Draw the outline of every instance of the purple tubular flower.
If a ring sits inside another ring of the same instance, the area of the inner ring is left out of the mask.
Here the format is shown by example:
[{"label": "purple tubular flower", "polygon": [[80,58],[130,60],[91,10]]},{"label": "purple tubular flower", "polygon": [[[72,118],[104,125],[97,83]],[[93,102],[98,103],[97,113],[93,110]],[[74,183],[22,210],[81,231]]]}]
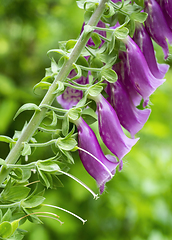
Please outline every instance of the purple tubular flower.
[{"label": "purple tubular flower", "polygon": [[95,100],[97,105],[98,118],[99,128],[100,135],[104,143],[111,152],[115,155],[121,160],[131,149],[132,146],[137,142],[139,138],[135,139],[131,139],[126,136],[123,131],[121,126],[117,115],[115,111],[108,101],[107,101],[101,94],[97,96]]},{"label": "purple tubular flower", "polygon": [[172,32],[169,27],[164,16],[162,11],[158,3],[154,0],[146,0],[145,3],[145,12],[149,13],[148,14],[148,16],[145,22],[145,26],[149,34],[156,43],[162,47],[164,54],[165,59],[167,58],[169,53],[168,46],[166,39],[168,39],[169,44],[172,44]]},{"label": "purple tubular flower", "polygon": [[[126,57],[124,53],[120,52],[120,55],[121,61],[117,63],[114,65],[113,66],[114,72],[115,70],[118,76],[118,79],[122,82],[126,89],[129,95],[131,100],[135,106],[141,105],[140,104],[141,99],[142,101],[142,96],[136,91],[133,85],[130,80],[130,78],[127,72],[126,59]],[[107,94],[109,94],[108,91]]]},{"label": "purple tubular flower", "polygon": [[100,190],[100,194],[102,194],[104,190],[105,184],[107,182],[113,177],[116,171],[116,168],[119,164],[116,159],[115,156],[109,155],[104,155],[96,137],[96,136],[92,130],[81,117],[74,123],[77,125],[78,133],[78,145],[80,149],[79,151],[79,155],[82,162],[87,172],[95,179]]},{"label": "purple tubular flower", "polygon": [[155,91],[157,87],[161,85],[165,80],[155,78],[152,74],[150,70],[143,54],[140,49],[134,41],[128,36],[127,37],[127,38],[123,40],[126,46],[126,60],[128,75],[130,76],[130,80],[132,83],[136,91],[142,96],[144,100],[147,100],[151,94]]},{"label": "purple tubular flower", "polygon": [[142,52],[146,60],[150,70],[154,76],[155,77],[161,79],[164,77],[169,68],[169,65],[165,64],[158,64],[155,57],[155,54],[152,42],[150,37],[146,30],[142,24],[137,24],[133,38],[134,41],[138,46]]},{"label": "purple tubular flower", "polygon": [[[66,87],[65,91],[59,96],[57,98],[58,103],[65,109],[69,109],[77,104],[83,96],[83,92],[80,90],[75,89],[70,87]],[[76,80],[77,83],[82,84],[87,84],[88,82],[88,76],[86,77],[83,76]],[[76,74],[75,70],[72,70],[69,75],[68,77],[71,78],[75,76]]]},{"label": "purple tubular flower", "polygon": [[134,106],[134,105],[129,97],[129,96],[122,83],[119,80],[113,84],[111,84],[111,104],[115,110],[121,124],[125,129],[129,131],[132,137],[141,129],[147,120],[152,110],[148,109],[140,110]]}]

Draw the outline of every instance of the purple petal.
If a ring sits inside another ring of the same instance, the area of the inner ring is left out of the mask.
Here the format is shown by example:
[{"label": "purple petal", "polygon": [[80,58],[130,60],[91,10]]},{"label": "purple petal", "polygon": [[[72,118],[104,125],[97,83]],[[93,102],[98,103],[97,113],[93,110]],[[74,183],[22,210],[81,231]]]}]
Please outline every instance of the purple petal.
[{"label": "purple petal", "polygon": [[[76,121],[76,123],[78,130],[78,146],[88,152],[88,153],[87,153],[79,149],[79,155],[82,162],[86,170],[96,181],[100,189],[100,193],[101,195],[104,190],[105,183],[109,181],[115,173],[116,169],[118,165],[117,159],[113,156],[109,155],[105,156],[102,151],[99,144],[97,139],[96,136],[92,130],[86,123],[82,118],[81,118]],[[89,153],[93,155],[93,157],[88,154]],[[99,161],[98,161],[94,158],[95,156]]]},{"label": "purple petal", "polygon": [[151,110],[149,109],[140,110],[137,108],[135,106],[130,99],[128,94],[125,89],[122,83],[119,80],[113,84],[111,84],[111,90],[112,92],[111,97],[111,101],[112,105],[116,112],[120,122],[123,127],[130,132],[131,136],[134,137],[134,136],[143,126],[147,120],[151,112]]},{"label": "purple petal", "polygon": [[169,53],[168,46],[166,39],[167,38],[169,43],[172,44],[172,32],[168,26],[162,11],[158,3],[154,0],[146,0],[145,3],[145,12],[149,13],[148,14],[148,16],[145,22],[145,26],[149,34],[156,43],[162,47],[164,53],[165,59],[167,58]]},{"label": "purple petal", "polygon": [[126,46],[126,61],[128,74],[133,85],[136,91],[142,96],[144,100],[147,100],[151,94],[155,91],[157,87],[161,85],[165,80],[158,79],[153,76],[150,70],[143,54],[139,48],[133,40],[128,36],[125,40],[123,40]]},{"label": "purple petal", "polygon": [[[83,96],[83,92],[81,90],[77,90],[73,88],[67,87],[66,87],[65,91],[59,96],[57,98],[58,103],[65,109],[69,109],[74,106],[81,100]],[[82,84],[87,84],[88,82],[88,75],[87,77],[83,77],[83,76],[76,80],[77,83]],[[72,70],[69,75],[68,77],[71,78],[75,76],[76,74],[75,70]]]},{"label": "purple petal", "polygon": [[164,77],[169,68],[169,65],[165,64],[157,64],[156,57],[155,59],[155,54],[152,42],[150,37],[146,30],[142,24],[138,24],[137,23],[135,32],[133,38],[133,39],[138,46],[142,52],[146,60],[150,70],[155,77],[160,79]]},{"label": "purple petal", "polygon": [[[130,97],[130,98],[135,106],[141,105],[140,104],[141,99],[142,101],[142,96],[136,91],[133,85],[130,80],[130,78],[127,71],[126,60],[125,53],[124,55],[121,51],[120,54],[121,61],[117,63],[113,66],[113,68],[116,72],[118,76],[118,78],[124,85]],[[108,91],[107,94],[109,94]]]},{"label": "purple petal", "polygon": [[99,95],[96,100],[97,106],[99,129],[100,135],[104,143],[110,151],[114,154],[120,159],[121,159],[130,151],[132,146],[139,140],[137,139],[131,139],[126,136],[123,131],[116,113],[115,111],[108,101],[101,95]]}]

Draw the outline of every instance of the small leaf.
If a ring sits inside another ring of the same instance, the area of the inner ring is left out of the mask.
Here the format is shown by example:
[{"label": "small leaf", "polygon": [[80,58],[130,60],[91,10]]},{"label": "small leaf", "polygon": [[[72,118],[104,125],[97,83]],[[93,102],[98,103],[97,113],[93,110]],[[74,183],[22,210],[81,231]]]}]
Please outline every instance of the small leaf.
[{"label": "small leaf", "polygon": [[76,107],[79,108],[84,106],[87,100],[88,93],[85,93],[82,98],[77,104]]},{"label": "small leaf", "polygon": [[95,97],[99,95],[103,89],[103,87],[99,85],[95,84],[97,85],[93,85],[93,86],[89,88],[88,93],[90,96]]},{"label": "small leaf", "polygon": [[123,39],[127,37],[129,32],[128,28],[124,27],[120,28],[121,27],[115,29],[115,34],[116,38],[121,39]]},{"label": "small leaf", "polygon": [[24,147],[21,154],[23,156],[30,155],[31,153],[31,148],[29,144],[30,143],[25,142],[24,145]]},{"label": "small leaf", "polygon": [[76,140],[72,138],[65,138],[67,139],[63,138],[58,138],[56,142],[56,144],[60,149],[68,151],[72,150],[77,144]]},{"label": "small leaf", "polygon": [[60,169],[58,165],[54,162],[52,161],[48,161],[44,160],[44,161],[39,160],[37,163],[37,167],[41,170],[47,172],[55,173],[56,172]]},{"label": "small leaf", "polygon": [[65,114],[62,122],[62,133],[65,137],[68,133],[69,131],[69,121],[68,114]]},{"label": "small leaf", "polygon": [[82,39],[83,39],[90,33],[94,30],[94,27],[93,27],[89,25],[85,25],[84,27],[83,36],[82,34]]},{"label": "small leaf", "polygon": [[101,40],[99,36],[96,32],[92,32],[91,37],[95,45],[95,48],[98,48],[100,45],[102,41]]},{"label": "small leaf", "polygon": [[19,223],[20,219],[18,219],[12,222],[11,221],[12,231],[11,235],[15,232],[19,225]]},{"label": "small leaf", "polygon": [[11,209],[9,208],[5,213],[2,218],[2,222],[7,221],[11,221],[12,213],[11,214]]},{"label": "small leaf", "polygon": [[11,138],[7,136],[1,135],[0,136],[0,141],[2,142],[11,143],[15,143],[15,141]]},{"label": "small leaf", "polygon": [[49,54],[50,53],[58,53],[64,56],[67,56],[67,53],[61,49],[52,49],[47,52],[48,56]]},{"label": "small leaf", "polygon": [[81,69],[77,64],[73,64],[74,69],[75,69],[77,74],[72,78],[69,80],[75,80],[79,79],[82,75],[82,73]]},{"label": "small leaf", "polygon": [[41,110],[36,104],[30,103],[26,103],[28,104],[25,104],[20,108],[19,109],[15,115],[13,119],[15,120],[15,119],[20,113],[24,111],[29,110],[41,111]]},{"label": "small leaf", "polygon": [[1,223],[0,226],[0,235],[1,237],[6,239],[7,238],[10,236],[11,236],[12,232],[12,227],[10,222],[5,221]]},{"label": "small leaf", "polygon": [[144,12],[134,13],[136,12],[132,13],[131,18],[132,19],[135,21],[140,22],[138,23],[143,23],[146,19],[148,15],[146,12]]},{"label": "small leaf", "polygon": [[26,198],[30,191],[30,188],[23,186],[13,186],[7,191],[5,188],[1,194],[1,197],[2,201],[16,201],[20,200],[24,198]]},{"label": "small leaf", "polygon": [[82,111],[81,108],[71,108],[68,112],[68,116],[71,120],[75,121],[76,120],[80,117]]},{"label": "small leaf", "polygon": [[47,173],[46,175],[43,171],[39,170],[38,169],[39,174],[39,178],[42,184],[47,187],[47,190],[50,186],[50,183],[47,177]]},{"label": "small leaf", "polygon": [[55,60],[54,59],[53,57],[51,60],[51,69],[53,73],[57,73],[59,69],[57,64]]},{"label": "small leaf", "polygon": [[38,88],[46,89],[50,89],[49,88],[51,85],[51,83],[43,81],[40,82],[34,86],[34,90]]},{"label": "small leaf", "polygon": [[111,54],[115,47],[115,34],[113,33],[111,37],[111,40],[108,46],[109,52],[109,54]]},{"label": "small leaf", "polygon": [[140,6],[143,7],[144,7],[144,0],[135,0],[135,3]]},{"label": "small leaf", "polygon": [[37,207],[41,204],[42,204],[45,199],[43,196],[33,196],[33,197],[27,200],[22,201],[21,203],[22,207],[27,208],[33,208]]},{"label": "small leaf", "polygon": [[103,78],[107,81],[111,83],[113,83],[117,81],[118,77],[117,73],[113,70],[109,68],[107,68],[109,69],[103,68],[101,72],[101,74],[102,78]]},{"label": "small leaf", "polygon": [[53,94],[57,94],[58,96],[62,94],[64,90],[64,83],[63,83],[60,81],[58,81],[57,84],[57,88],[53,93]]},{"label": "small leaf", "polygon": [[5,166],[3,167],[7,168],[7,163],[6,165],[5,159],[4,161],[1,157],[0,159],[0,165]]},{"label": "small leaf", "polygon": [[73,49],[75,45],[77,42],[77,40],[72,40],[72,39],[68,41],[67,41],[66,45],[66,49],[69,50],[69,49]]}]

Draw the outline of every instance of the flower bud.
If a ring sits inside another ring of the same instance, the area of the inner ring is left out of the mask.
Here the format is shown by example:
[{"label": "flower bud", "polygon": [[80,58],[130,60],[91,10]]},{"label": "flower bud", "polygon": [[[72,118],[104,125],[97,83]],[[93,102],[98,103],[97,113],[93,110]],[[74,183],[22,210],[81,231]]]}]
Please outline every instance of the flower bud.
[{"label": "flower bud", "polygon": [[107,182],[112,178],[116,171],[116,168],[119,164],[116,159],[115,156],[109,155],[104,155],[102,150],[94,133],[92,130],[81,117],[74,123],[77,125],[78,133],[78,137],[79,155],[82,162],[87,172],[95,179],[100,190],[100,194],[102,194],[104,190],[105,184]]}]

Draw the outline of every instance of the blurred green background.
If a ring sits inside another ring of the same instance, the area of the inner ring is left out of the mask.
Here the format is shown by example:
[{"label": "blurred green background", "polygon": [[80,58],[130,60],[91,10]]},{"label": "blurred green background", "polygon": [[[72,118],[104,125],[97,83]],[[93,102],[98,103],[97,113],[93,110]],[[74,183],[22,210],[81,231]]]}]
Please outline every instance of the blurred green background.
[{"label": "blurred green background", "polygon": [[[151,97],[152,107],[152,114],[142,130],[136,135],[141,138],[129,154],[124,158],[124,167],[121,173],[117,172],[114,178],[107,185],[106,191],[98,200],[94,200],[90,194],[76,182],[65,176],[60,177],[65,187],[54,190],[48,190],[46,194],[46,203],[53,204],[71,211],[88,220],[84,227],[79,220],[59,210],[55,211],[64,223],[62,226],[54,220],[43,219],[44,225],[35,225],[27,221],[22,228],[28,231],[24,239],[29,240],[37,239],[46,240],[53,239],[74,240],[115,240],[167,240],[172,239],[172,106],[172,69],[166,74],[166,81]],[[79,35],[83,20],[83,11],[78,8],[75,0],[1,0],[0,5],[0,134],[13,136],[15,130],[21,130],[25,121],[30,119],[31,112],[22,113],[14,122],[12,119],[17,109],[24,103],[31,102],[39,104],[42,96],[33,94],[33,86],[44,77],[45,69],[50,66],[50,62],[46,54],[49,49],[58,47],[58,41],[75,38]],[[98,194],[98,190],[95,181],[89,176],[76,155],[76,161],[69,172],[83,181]],[[44,159],[52,154],[51,149],[41,149],[41,151],[37,150],[33,160]],[[0,157],[5,158],[8,152],[8,145],[0,142]],[[163,62],[163,54],[161,49],[155,45],[159,62]],[[171,64],[170,60],[166,61]]]}]

